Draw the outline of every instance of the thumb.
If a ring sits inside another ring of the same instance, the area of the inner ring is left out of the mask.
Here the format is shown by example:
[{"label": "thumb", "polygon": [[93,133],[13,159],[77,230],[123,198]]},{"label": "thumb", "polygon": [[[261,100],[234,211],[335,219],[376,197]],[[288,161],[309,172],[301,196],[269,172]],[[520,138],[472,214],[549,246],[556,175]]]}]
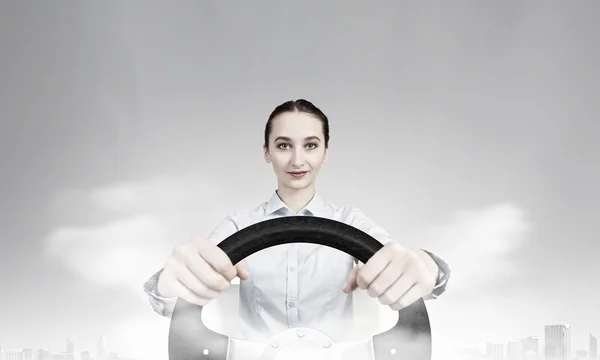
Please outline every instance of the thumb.
[{"label": "thumb", "polygon": [[345,287],[343,289],[344,292],[347,293],[354,291],[358,287],[357,282],[357,276],[359,268],[359,266],[355,266],[349,273],[347,279]]},{"label": "thumb", "polygon": [[236,264],[235,267],[237,271],[237,276],[242,280],[247,280],[249,275],[248,274],[247,266],[247,262],[245,259]]}]

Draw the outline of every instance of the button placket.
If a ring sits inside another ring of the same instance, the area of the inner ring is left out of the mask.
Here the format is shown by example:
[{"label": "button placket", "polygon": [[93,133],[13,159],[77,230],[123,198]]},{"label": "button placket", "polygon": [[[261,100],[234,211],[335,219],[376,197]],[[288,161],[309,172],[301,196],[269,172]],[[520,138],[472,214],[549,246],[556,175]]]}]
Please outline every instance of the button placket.
[{"label": "button placket", "polygon": [[296,244],[290,244],[288,247],[288,255],[287,278],[287,287],[286,296],[287,294],[286,305],[287,321],[289,326],[295,326],[299,325],[299,318],[297,302],[298,302],[298,276],[297,272],[298,254]]}]

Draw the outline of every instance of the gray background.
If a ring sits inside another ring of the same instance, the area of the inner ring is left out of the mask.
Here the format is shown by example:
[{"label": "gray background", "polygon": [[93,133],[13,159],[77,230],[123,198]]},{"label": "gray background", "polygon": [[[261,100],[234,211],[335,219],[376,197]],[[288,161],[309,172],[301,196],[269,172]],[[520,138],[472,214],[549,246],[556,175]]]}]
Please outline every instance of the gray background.
[{"label": "gray background", "polygon": [[206,235],[227,213],[266,201],[275,188],[275,178],[261,156],[263,125],[275,105],[290,99],[307,98],[322,108],[331,120],[331,153],[317,188],[331,203],[358,206],[403,243],[426,247],[449,260],[455,273],[447,294],[429,305],[434,329],[436,358],[456,347],[483,347],[488,340],[503,342],[532,335],[543,336],[544,324],[567,323],[574,327],[573,349],[587,349],[587,332],[600,334],[598,236],[599,130],[597,105],[600,88],[599,4],[595,1],[383,2],[367,6],[361,2],[178,2],[4,2],[0,6],[0,163],[2,171],[0,194],[0,288],[2,292],[0,342],[5,348],[44,347],[63,352],[65,336],[75,341],[76,352],[86,349],[95,354],[95,338],[106,335],[110,351],[141,359],[165,359],[168,321],[153,313],[140,288],[144,280],[162,266],[172,246],[198,233]]}]

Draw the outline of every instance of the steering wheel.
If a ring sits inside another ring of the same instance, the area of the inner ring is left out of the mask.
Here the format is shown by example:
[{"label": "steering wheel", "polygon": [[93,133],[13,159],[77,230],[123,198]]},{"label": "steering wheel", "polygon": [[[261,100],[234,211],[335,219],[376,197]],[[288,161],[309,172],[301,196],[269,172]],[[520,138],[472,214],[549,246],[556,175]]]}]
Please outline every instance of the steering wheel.
[{"label": "steering wheel", "polygon": [[[168,351],[170,360],[275,360],[284,349],[300,342],[308,342],[318,349],[316,355],[326,354],[324,358],[331,359],[344,354],[340,359],[383,360],[399,359],[412,360],[431,360],[431,329],[428,315],[424,300],[420,299],[409,306],[400,310],[398,321],[393,328],[363,340],[335,343],[328,336],[317,330],[308,328],[290,328],[278,334],[267,344],[233,338],[210,330],[202,323],[202,311],[203,307],[178,298],[171,319],[169,332]],[[364,232],[344,223],[325,218],[308,216],[288,216],[263,221],[242,229],[217,244],[227,255],[234,265],[254,253],[273,246],[292,243],[312,243],[331,247],[344,252],[365,263],[384,245]]]}]

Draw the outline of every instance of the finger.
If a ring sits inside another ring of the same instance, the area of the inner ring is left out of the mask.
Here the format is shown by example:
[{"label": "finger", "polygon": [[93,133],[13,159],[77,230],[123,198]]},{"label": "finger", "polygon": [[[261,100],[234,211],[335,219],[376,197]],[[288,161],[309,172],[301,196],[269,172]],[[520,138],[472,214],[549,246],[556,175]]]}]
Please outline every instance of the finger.
[{"label": "finger", "polygon": [[343,290],[345,293],[349,293],[357,289],[358,288],[357,281],[357,276],[359,268],[360,267],[356,266],[349,273],[347,279],[346,284]]},{"label": "finger", "polygon": [[247,261],[245,259],[236,264],[235,267],[237,271],[237,276],[242,280],[247,280],[249,276],[248,271]]},{"label": "finger", "polygon": [[[197,278],[204,284],[215,291],[222,292],[228,289],[230,285],[230,280],[227,280],[223,275],[218,272],[202,257],[197,253],[179,253],[177,254],[179,262],[185,265],[193,274]],[[235,270],[233,266],[231,268]]]},{"label": "finger", "polygon": [[417,283],[416,278],[412,273],[408,272],[403,274],[388,288],[378,297],[379,302],[383,305],[389,305],[394,303],[404,296],[407,292],[411,290],[416,283]]},{"label": "finger", "polygon": [[387,266],[391,262],[393,258],[392,253],[388,248],[384,247],[378,251],[369,259],[365,265],[361,267],[358,273],[357,280],[357,285],[362,289],[367,289],[372,282]]},{"label": "finger", "polygon": [[399,279],[402,275],[403,271],[403,267],[401,263],[396,261],[393,261],[388,264],[378,276],[370,283],[367,289],[368,294],[372,297],[379,297]]},{"label": "finger", "polygon": [[416,284],[410,288],[402,297],[392,304],[390,306],[391,310],[398,311],[412,304],[416,301],[423,296],[421,286]]},{"label": "finger", "polygon": [[178,281],[184,285],[188,289],[192,291],[200,297],[210,299],[214,299],[219,295],[219,291],[216,291],[205,284],[186,266],[180,263],[176,270],[176,277]]},{"label": "finger", "polygon": [[197,253],[212,267],[226,278],[230,282],[236,277],[237,273],[235,268],[226,253],[220,248],[209,240],[203,239],[197,240],[196,249]]},{"label": "finger", "polygon": [[188,302],[198,305],[203,306],[207,305],[211,300],[200,296],[192,291],[180,281],[178,280],[175,286],[177,289],[178,297],[182,298]]}]

